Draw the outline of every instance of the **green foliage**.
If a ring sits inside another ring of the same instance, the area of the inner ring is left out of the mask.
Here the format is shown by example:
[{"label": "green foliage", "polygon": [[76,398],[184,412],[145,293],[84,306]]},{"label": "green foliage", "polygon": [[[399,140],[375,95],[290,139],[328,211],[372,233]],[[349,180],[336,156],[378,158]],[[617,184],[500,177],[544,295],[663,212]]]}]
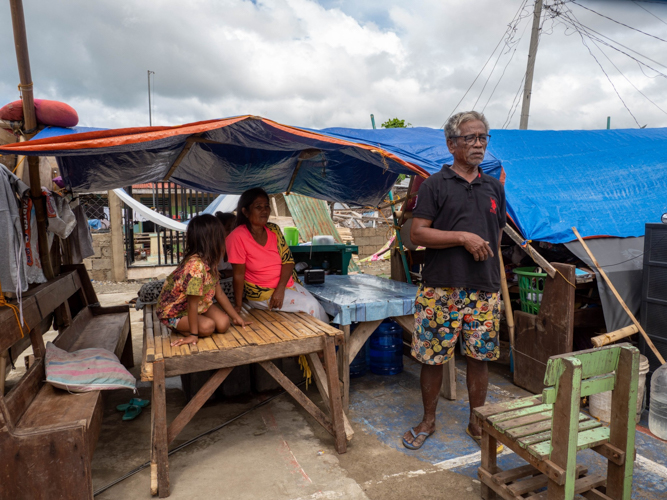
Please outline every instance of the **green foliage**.
[{"label": "green foliage", "polygon": [[381,127],[386,128],[406,128],[411,126],[410,122],[406,124],[405,120],[400,119],[396,118],[394,118],[386,121],[387,122],[382,123]]}]

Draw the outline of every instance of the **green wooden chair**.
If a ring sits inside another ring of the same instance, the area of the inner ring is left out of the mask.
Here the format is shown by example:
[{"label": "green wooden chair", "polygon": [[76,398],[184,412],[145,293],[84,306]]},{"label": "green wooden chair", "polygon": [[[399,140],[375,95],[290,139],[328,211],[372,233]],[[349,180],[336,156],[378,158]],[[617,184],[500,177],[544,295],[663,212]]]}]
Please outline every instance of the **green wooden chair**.
[{"label": "green wooden chair", "polygon": [[[508,500],[526,499],[529,495],[532,500],[572,499],[576,493],[589,499],[608,500],[630,500],[631,496],[635,443],[635,423],[639,362],[639,351],[628,343],[555,356],[549,358],[544,381],[545,389],[541,395],[475,408],[474,413],[482,429],[482,459],[478,474],[481,481],[481,495],[484,500],[490,500],[498,497]],[[612,390],[612,420],[609,427],[603,426],[598,420],[580,412],[580,399],[585,396]],[[607,475],[587,475],[587,469],[576,464],[577,451],[590,448],[608,459]],[[528,462],[525,466],[503,471],[496,464],[497,440]]]}]

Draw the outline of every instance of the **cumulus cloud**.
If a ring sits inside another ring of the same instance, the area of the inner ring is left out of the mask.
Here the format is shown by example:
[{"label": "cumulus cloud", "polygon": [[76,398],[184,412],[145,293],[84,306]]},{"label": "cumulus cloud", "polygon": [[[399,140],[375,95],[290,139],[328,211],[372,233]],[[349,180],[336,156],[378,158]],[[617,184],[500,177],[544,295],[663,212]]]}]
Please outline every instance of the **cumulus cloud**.
[{"label": "cumulus cloud", "polygon": [[[154,70],[154,123],[167,125],[240,114],[261,115],[284,123],[317,128],[331,126],[370,127],[369,113],[374,113],[378,122],[397,116],[417,126],[440,127],[459,102],[507,30],[507,26],[524,3],[523,18],[514,36],[517,45],[506,46],[499,60],[494,56],[458,108],[485,109],[493,128],[505,125],[526,67],[532,1],[462,0],[320,0],[213,0],[141,2],[128,1],[33,0],[24,3],[36,97],[64,100],[77,108],[83,125],[105,127],[147,125],[148,117],[146,70]],[[614,128],[637,126],[577,33],[557,18],[545,20],[535,71],[530,128],[603,128],[610,114]],[[611,62],[589,41],[590,48],[606,70],[620,94],[641,125],[667,126],[667,116],[638,92],[636,87],[667,112],[666,79],[607,47],[602,47]],[[583,24],[656,61],[648,63],[667,74],[664,42],[610,21],[569,2],[567,7]],[[667,5],[617,1],[576,0],[583,5],[649,33],[667,40]],[[5,3],[0,12],[0,36],[6,48],[0,62],[0,103],[16,99],[18,78],[12,44],[9,8]],[[518,128],[519,108],[509,122],[509,128]]]}]

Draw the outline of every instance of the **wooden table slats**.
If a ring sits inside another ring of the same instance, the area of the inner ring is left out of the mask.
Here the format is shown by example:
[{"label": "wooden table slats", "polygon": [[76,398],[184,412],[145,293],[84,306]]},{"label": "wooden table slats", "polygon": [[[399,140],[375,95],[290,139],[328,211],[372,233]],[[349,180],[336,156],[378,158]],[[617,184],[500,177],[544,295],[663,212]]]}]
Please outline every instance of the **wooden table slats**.
[{"label": "wooden table slats", "polygon": [[[206,337],[200,337],[197,344],[186,344],[172,347],[171,343],[183,337],[166,326],[159,320],[154,308],[147,307],[144,312],[145,327],[147,331],[145,360],[148,365],[152,360],[195,356],[206,353],[225,351],[248,346],[261,346],[296,341],[324,335],[342,335],[339,330],[316,320],[305,313],[287,313],[244,308],[241,312],[242,317],[252,323],[243,328],[232,324],[227,332]],[[142,371],[142,377],[151,381],[151,372],[147,369]]]}]

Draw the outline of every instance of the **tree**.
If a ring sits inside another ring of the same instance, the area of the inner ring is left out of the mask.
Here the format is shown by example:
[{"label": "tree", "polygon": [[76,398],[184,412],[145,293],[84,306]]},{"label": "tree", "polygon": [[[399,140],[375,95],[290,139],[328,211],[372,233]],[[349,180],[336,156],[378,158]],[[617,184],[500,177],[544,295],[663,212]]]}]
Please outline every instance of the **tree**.
[{"label": "tree", "polygon": [[405,120],[394,118],[388,120],[381,125],[382,128],[406,128],[411,126],[410,122],[406,124]]}]

